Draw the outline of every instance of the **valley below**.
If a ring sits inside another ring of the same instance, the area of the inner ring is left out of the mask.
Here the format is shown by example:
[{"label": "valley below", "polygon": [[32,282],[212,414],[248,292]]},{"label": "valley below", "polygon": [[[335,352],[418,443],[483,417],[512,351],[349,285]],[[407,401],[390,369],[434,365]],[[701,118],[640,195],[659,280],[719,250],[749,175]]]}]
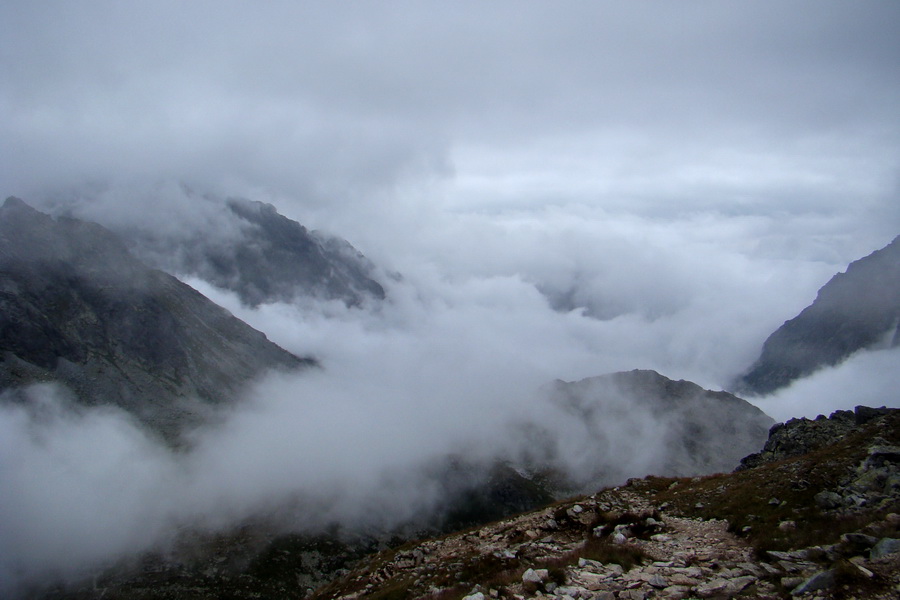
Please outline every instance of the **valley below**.
[{"label": "valley below", "polygon": [[[309,230],[262,203],[202,197],[198,214],[218,221],[226,236],[214,242],[185,227],[163,234],[119,223],[115,231],[69,214],[48,215],[13,197],[0,206],[0,383],[7,504],[0,578],[5,595],[31,600],[190,598],[413,598],[460,599],[548,597],[563,600],[820,596],[889,598],[894,593],[900,485],[897,408],[864,408],[778,423],[749,401],[645,368],[610,372],[570,380],[550,379],[559,359],[547,352],[517,364],[529,348],[492,354],[473,342],[486,340],[478,320],[458,328],[459,308],[439,312],[419,297],[412,303],[404,277],[380,270],[346,241]],[[863,352],[895,353],[897,288],[897,241],[855,264],[821,290],[817,302],[783,327],[796,332],[786,350],[780,328],[737,389],[753,381],[787,386],[781,372],[802,380]],[[315,329],[363,327],[362,345],[341,347]],[[552,308],[533,286],[534,301],[560,323],[574,315]],[[824,326],[843,333],[823,341],[815,336]],[[474,338],[446,344],[460,332]],[[448,321],[429,332],[434,317]]]}]

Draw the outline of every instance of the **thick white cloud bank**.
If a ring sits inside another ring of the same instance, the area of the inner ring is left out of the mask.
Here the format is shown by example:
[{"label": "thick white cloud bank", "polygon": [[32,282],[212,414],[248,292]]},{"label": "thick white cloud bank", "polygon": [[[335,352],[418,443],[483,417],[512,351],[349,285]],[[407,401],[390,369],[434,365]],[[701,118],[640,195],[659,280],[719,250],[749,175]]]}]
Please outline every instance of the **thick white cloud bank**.
[{"label": "thick white cloud bank", "polygon": [[[0,576],[4,582],[85,574],[129,552],[164,544],[184,525],[219,528],[301,497],[310,521],[395,522],[434,505],[439,493],[417,474],[434,458],[464,449],[476,456],[518,451],[510,420],[532,417],[562,432],[571,424],[535,399],[535,389],[556,378],[572,380],[618,370],[646,368],[720,389],[754,361],[766,336],[814,300],[816,290],[850,262],[884,246],[900,232],[899,3],[814,2],[654,3],[653,11],[624,2],[562,6],[534,2],[270,3],[252,8],[237,2],[73,3],[4,2],[0,13],[0,190],[51,211],[67,207],[82,216],[116,225],[138,222],[159,228],[214,227],[219,217],[197,198],[208,192],[266,201],[306,225],[344,236],[382,267],[404,277],[387,283],[389,301],[361,310],[336,305],[242,307],[233,296],[197,281],[191,283],[290,351],[319,356],[325,368],[302,378],[264,380],[248,391],[248,401],[217,426],[197,432],[194,451],[178,455],[160,447],[120,412],[70,409],[54,390],[35,390],[35,409],[6,406],[0,410]],[[860,404],[897,406],[897,350],[863,353],[756,403],[775,418],[810,416]],[[647,459],[617,438],[638,471]],[[569,460],[579,464],[579,440],[572,439]]]}]

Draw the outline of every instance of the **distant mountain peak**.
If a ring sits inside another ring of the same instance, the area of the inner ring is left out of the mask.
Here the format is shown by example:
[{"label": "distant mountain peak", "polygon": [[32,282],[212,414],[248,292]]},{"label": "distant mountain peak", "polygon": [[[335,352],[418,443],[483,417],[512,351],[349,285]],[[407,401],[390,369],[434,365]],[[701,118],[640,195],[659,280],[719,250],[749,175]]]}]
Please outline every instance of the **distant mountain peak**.
[{"label": "distant mountain peak", "polygon": [[894,347],[900,345],[900,235],[887,246],[851,263],[845,272],[838,273],[820,289],[814,302],[793,319],[787,321],[766,340],[760,356],[746,374],[739,378],[734,387],[739,393],[768,394],[820,369],[838,364],[857,351],[875,347],[883,341]]},{"label": "distant mountain peak", "polygon": [[385,290],[376,279],[376,266],[347,241],[321,232],[309,230],[301,224],[283,215],[271,204],[240,198],[221,198],[188,192],[191,196],[176,207],[173,223],[161,222],[158,214],[146,220],[113,210],[108,216],[88,202],[74,209],[79,214],[85,212],[121,236],[134,254],[147,264],[177,276],[195,277],[236,293],[244,304],[251,306],[274,302],[291,302],[308,298],[340,301],[349,306],[360,306],[386,298]]},{"label": "distant mountain peak", "polygon": [[[616,445],[615,456],[642,454],[645,462],[639,466],[647,473],[670,475],[691,475],[732,470],[744,456],[756,450],[765,441],[768,429],[775,422],[755,406],[727,392],[707,390],[690,381],[669,379],[654,370],[636,370],[590,377],[576,382],[555,381],[549,388],[551,400],[566,413],[577,415],[577,421],[589,431],[598,448],[610,443]],[[597,465],[609,462],[602,454],[598,454]],[[621,465],[613,464],[605,467],[611,474]]]}]

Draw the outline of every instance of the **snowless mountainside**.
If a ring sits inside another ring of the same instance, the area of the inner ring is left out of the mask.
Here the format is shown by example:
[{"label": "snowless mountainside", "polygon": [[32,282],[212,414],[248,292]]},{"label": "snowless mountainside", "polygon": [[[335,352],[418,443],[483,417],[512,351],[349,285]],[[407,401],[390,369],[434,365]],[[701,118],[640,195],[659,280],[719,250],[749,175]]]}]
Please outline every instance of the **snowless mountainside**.
[{"label": "snowless mountainside", "polygon": [[35,210],[18,198],[8,198],[0,210],[0,390],[12,390],[16,395],[28,384],[57,381],[67,387],[82,404],[114,404],[127,410],[168,436],[192,421],[190,401],[214,404],[234,399],[245,383],[271,369],[293,369],[314,364],[312,360],[299,358],[270,342],[263,333],[255,330],[174,277],[148,267],[133,257],[115,234],[96,224],[68,218],[55,219]]},{"label": "snowless mountainside", "polygon": [[820,289],[814,302],[796,317],[786,322],[765,341],[761,355],[752,367],[735,384],[736,392],[757,395],[770,393],[822,368],[836,365],[858,350],[875,347],[882,343],[892,346],[900,345],[900,235],[887,246],[850,264],[845,273],[839,273]]},{"label": "snowless mountainside", "polygon": [[590,446],[584,452],[596,469],[593,484],[610,484],[631,477],[650,473],[671,476],[684,476],[733,470],[743,456],[759,449],[774,421],[755,406],[729,393],[709,391],[689,381],[674,381],[652,370],[633,370],[594,377],[575,382],[556,381],[550,388],[551,400],[564,411],[578,416],[577,422],[589,432]]},{"label": "snowless mountainside", "polygon": [[177,276],[197,277],[221,288],[234,291],[248,307],[271,302],[290,302],[306,298],[341,301],[350,307],[385,299],[385,290],[374,278],[375,266],[346,240],[316,231],[310,231],[301,224],[282,215],[270,204],[238,198],[223,199],[184,191],[189,194],[191,202],[175,207],[164,205],[160,212],[171,212],[170,222],[157,215],[150,219],[130,216],[126,211],[104,210],[90,202],[65,204],[57,209],[63,213],[98,222],[118,234],[137,258],[149,265]]}]

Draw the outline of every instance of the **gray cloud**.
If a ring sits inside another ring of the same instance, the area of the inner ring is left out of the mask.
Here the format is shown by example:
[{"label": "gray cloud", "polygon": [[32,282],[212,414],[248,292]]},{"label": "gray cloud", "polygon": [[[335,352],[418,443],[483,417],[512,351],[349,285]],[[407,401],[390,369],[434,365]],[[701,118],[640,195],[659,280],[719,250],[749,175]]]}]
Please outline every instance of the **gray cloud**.
[{"label": "gray cloud", "polygon": [[653,11],[608,4],[558,8],[538,3],[443,5],[412,3],[384,7],[365,2],[346,5],[272,3],[251,12],[235,3],[158,4],[126,8],[97,1],[86,5],[11,3],[5,7],[2,53],[4,137],[11,151],[0,180],[20,195],[49,184],[69,185],[74,178],[103,179],[133,174],[220,183],[230,180],[263,187],[309,204],[363,202],[374,193],[425,175],[483,175],[486,157],[499,164],[485,175],[502,185],[502,176],[526,170],[555,191],[587,186],[591,202],[615,202],[637,197],[654,212],[675,201],[708,209],[739,210],[780,192],[804,183],[813,193],[864,177],[845,191],[853,195],[896,171],[898,90],[892,73],[900,51],[894,35],[899,10],[886,2],[851,7],[841,3],[753,4],[728,3],[690,7],[656,6]]}]

